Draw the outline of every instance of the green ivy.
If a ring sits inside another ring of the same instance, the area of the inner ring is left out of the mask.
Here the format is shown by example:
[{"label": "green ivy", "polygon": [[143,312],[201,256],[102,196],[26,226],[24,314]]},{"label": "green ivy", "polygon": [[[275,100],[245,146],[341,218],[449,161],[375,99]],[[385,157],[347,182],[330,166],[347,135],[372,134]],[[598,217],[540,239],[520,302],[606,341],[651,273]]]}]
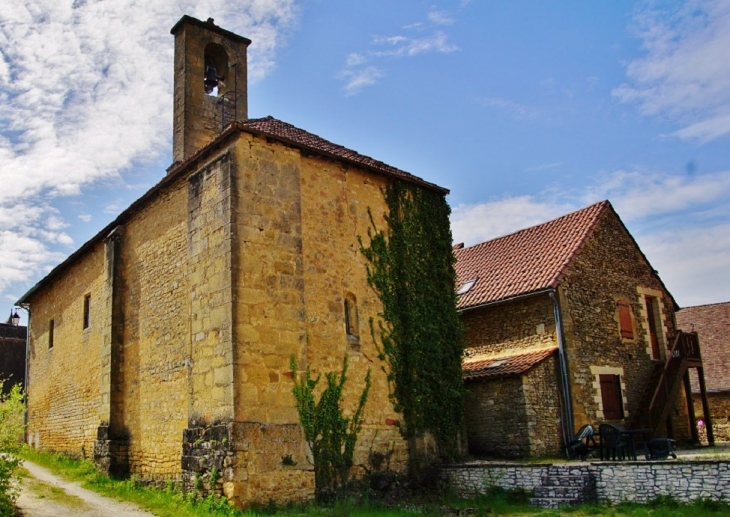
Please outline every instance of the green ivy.
[{"label": "green ivy", "polygon": [[378,330],[380,359],[386,361],[391,394],[396,410],[402,414],[401,433],[409,440],[422,436],[425,431],[433,435],[443,456],[451,459],[458,453],[457,438],[463,427],[463,392],[462,371],[463,331],[456,310],[454,259],[449,221],[450,209],[442,194],[398,181],[384,190],[388,211],[385,215],[387,230],[378,230],[371,215],[370,244],[366,247],[360,242],[362,252],[368,260],[368,280],[382,302],[383,311],[377,324],[371,320],[371,331]]},{"label": "green ivy", "polygon": [[291,361],[294,383],[293,391],[301,425],[312,453],[315,476],[315,488],[318,499],[325,498],[347,483],[352,464],[357,437],[361,429],[363,412],[371,384],[371,375],[369,369],[365,378],[365,386],[354,414],[351,418],[344,418],[341,403],[348,365],[347,356],[345,356],[341,373],[332,372],[326,373],[327,386],[321,394],[318,401],[315,400],[315,389],[322,375],[313,380],[308,366],[303,380],[299,380],[296,358],[292,355]]}]

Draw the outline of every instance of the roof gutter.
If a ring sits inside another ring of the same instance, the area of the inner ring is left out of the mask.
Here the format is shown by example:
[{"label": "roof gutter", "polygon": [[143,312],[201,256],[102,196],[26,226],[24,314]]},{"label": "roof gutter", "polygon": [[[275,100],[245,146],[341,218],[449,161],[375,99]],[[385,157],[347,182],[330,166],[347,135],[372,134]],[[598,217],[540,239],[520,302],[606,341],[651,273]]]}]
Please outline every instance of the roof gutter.
[{"label": "roof gutter", "polygon": [[572,440],[574,435],[572,405],[568,374],[566,354],[564,344],[563,328],[560,308],[556,289],[550,289],[549,295],[553,303],[554,314],[556,329],[556,333],[558,344],[559,374],[559,381],[562,407],[561,410],[561,429],[563,437],[563,442],[565,446]]},{"label": "roof gutter", "polygon": [[28,392],[29,372],[30,350],[31,326],[31,310],[29,304],[19,304],[16,306],[26,311],[28,315],[28,321],[26,330],[25,363],[24,367],[25,371],[23,386],[24,414],[23,441],[26,445],[28,442]]}]

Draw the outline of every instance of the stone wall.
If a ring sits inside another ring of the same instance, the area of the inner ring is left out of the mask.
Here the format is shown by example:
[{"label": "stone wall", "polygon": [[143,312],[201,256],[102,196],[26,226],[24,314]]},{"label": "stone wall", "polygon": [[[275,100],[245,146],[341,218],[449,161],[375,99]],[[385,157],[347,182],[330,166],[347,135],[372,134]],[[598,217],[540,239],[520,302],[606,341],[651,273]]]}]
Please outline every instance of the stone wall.
[{"label": "stone wall", "polygon": [[120,356],[121,372],[117,380],[119,402],[113,410],[119,413],[113,420],[118,428],[109,430],[112,435],[121,433],[128,438],[130,471],[145,479],[179,478],[181,473],[180,458],[182,454],[181,434],[188,424],[191,368],[191,308],[194,288],[189,269],[188,205],[189,187],[185,176],[166,187],[127,221],[120,244],[120,271],[119,287],[121,299],[120,324],[123,330]]},{"label": "stone wall", "polygon": [[562,448],[560,421],[560,404],[556,378],[557,374],[555,357],[550,357],[523,375],[491,380],[475,379],[466,383],[465,417],[470,454],[489,457],[514,458],[560,455]]},{"label": "stone wall", "polygon": [[[715,500],[727,500],[730,496],[730,464],[726,461],[655,461],[619,463],[593,463],[586,465],[595,480],[597,500],[603,503],[616,504],[626,501],[644,503],[661,496],[670,496],[679,502],[690,502],[700,498]],[[521,489],[532,491],[542,485],[542,481],[551,469],[570,471],[572,467],[568,465],[465,464],[444,468],[443,471],[455,493],[467,497],[488,493],[488,489],[495,486],[507,489]]]},{"label": "stone wall", "polygon": [[[571,393],[574,411],[574,425],[576,429],[585,424],[595,424],[604,420],[597,375],[598,370],[605,368],[621,372],[625,419],[613,422],[625,426],[637,407],[650,373],[657,362],[651,359],[644,301],[644,294],[648,292],[657,295],[661,304],[661,334],[665,340],[665,346],[672,346],[671,337],[675,334],[673,301],[618,218],[609,212],[600,219],[591,237],[566,272],[559,288]],[[616,301],[625,300],[630,303],[634,335],[633,339],[621,338]],[[673,415],[675,437],[682,439],[689,437],[689,427],[681,392],[678,406]]]},{"label": "stone wall", "polygon": [[480,354],[496,354],[507,351],[540,348],[557,345],[553,304],[548,295],[540,295],[512,302],[461,312],[461,319],[465,328],[465,342],[469,345],[464,355],[468,357]]},{"label": "stone wall", "polygon": [[[71,265],[66,272],[55,280],[44,290],[34,293],[31,304],[28,392],[28,423],[27,432],[29,442],[46,450],[61,452],[74,456],[91,457],[100,423],[100,388],[102,384],[100,361],[100,347],[105,319],[103,304],[105,297],[105,260],[104,245],[100,242]],[[87,294],[91,296],[90,325],[84,330],[84,298]],[[54,321],[53,347],[49,348],[50,321]]]}]

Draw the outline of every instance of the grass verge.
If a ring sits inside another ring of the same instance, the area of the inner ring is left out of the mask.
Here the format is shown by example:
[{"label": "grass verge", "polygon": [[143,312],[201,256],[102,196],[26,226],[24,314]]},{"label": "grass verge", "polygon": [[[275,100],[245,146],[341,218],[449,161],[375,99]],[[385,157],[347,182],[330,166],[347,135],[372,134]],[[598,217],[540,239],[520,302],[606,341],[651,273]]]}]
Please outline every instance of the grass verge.
[{"label": "grass verge", "polygon": [[135,503],[142,508],[160,517],[237,517],[274,514],[295,516],[312,515],[331,517],[360,516],[403,516],[424,515],[443,516],[470,515],[477,516],[494,515],[555,517],[562,516],[583,517],[597,515],[608,517],[697,517],[711,515],[730,515],[730,505],[724,502],[700,500],[690,504],[681,504],[669,497],[659,498],[646,505],[625,503],[614,506],[585,505],[557,510],[540,509],[529,506],[529,494],[519,491],[491,490],[489,494],[466,500],[446,494],[439,498],[430,497],[422,500],[417,498],[401,501],[395,506],[374,502],[346,500],[323,506],[312,503],[299,505],[279,506],[272,504],[256,507],[243,511],[232,508],[224,499],[187,497],[171,484],[164,490],[142,485],[134,479],[113,479],[96,471],[90,461],[72,459],[62,455],[45,453],[26,448],[19,455],[23,458],[46,468],[55,474],[68,480],[80,482],[83,487],[112,498]]}]

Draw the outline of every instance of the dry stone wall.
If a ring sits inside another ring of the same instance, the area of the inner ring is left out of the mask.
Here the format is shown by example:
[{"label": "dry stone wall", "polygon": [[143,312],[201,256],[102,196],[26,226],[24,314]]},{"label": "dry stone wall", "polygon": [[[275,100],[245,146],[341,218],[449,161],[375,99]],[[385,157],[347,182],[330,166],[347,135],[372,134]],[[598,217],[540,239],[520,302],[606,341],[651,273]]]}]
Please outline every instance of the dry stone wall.
[{"label": "dry stone wall", "polygon": [[[646,503],[658,497],[670,497],[680,502],[691,502],[700,498],[715,500],[730,500],[730,464],[726,461],[654,461],[638,462],[581,464],[581,470],[587,470],[595,482],[597,500],[602,503],[617,504],[624,502]],[[486,494],[492,486],[510,490],[521,489],[531,492],[542,485],[550,474],[564,472],[568,475],[576,465],[554,465],[479,464],[475,463],[447,467],[442,470],[456,494],[466,497],[472,497],[479,494]]]}]

